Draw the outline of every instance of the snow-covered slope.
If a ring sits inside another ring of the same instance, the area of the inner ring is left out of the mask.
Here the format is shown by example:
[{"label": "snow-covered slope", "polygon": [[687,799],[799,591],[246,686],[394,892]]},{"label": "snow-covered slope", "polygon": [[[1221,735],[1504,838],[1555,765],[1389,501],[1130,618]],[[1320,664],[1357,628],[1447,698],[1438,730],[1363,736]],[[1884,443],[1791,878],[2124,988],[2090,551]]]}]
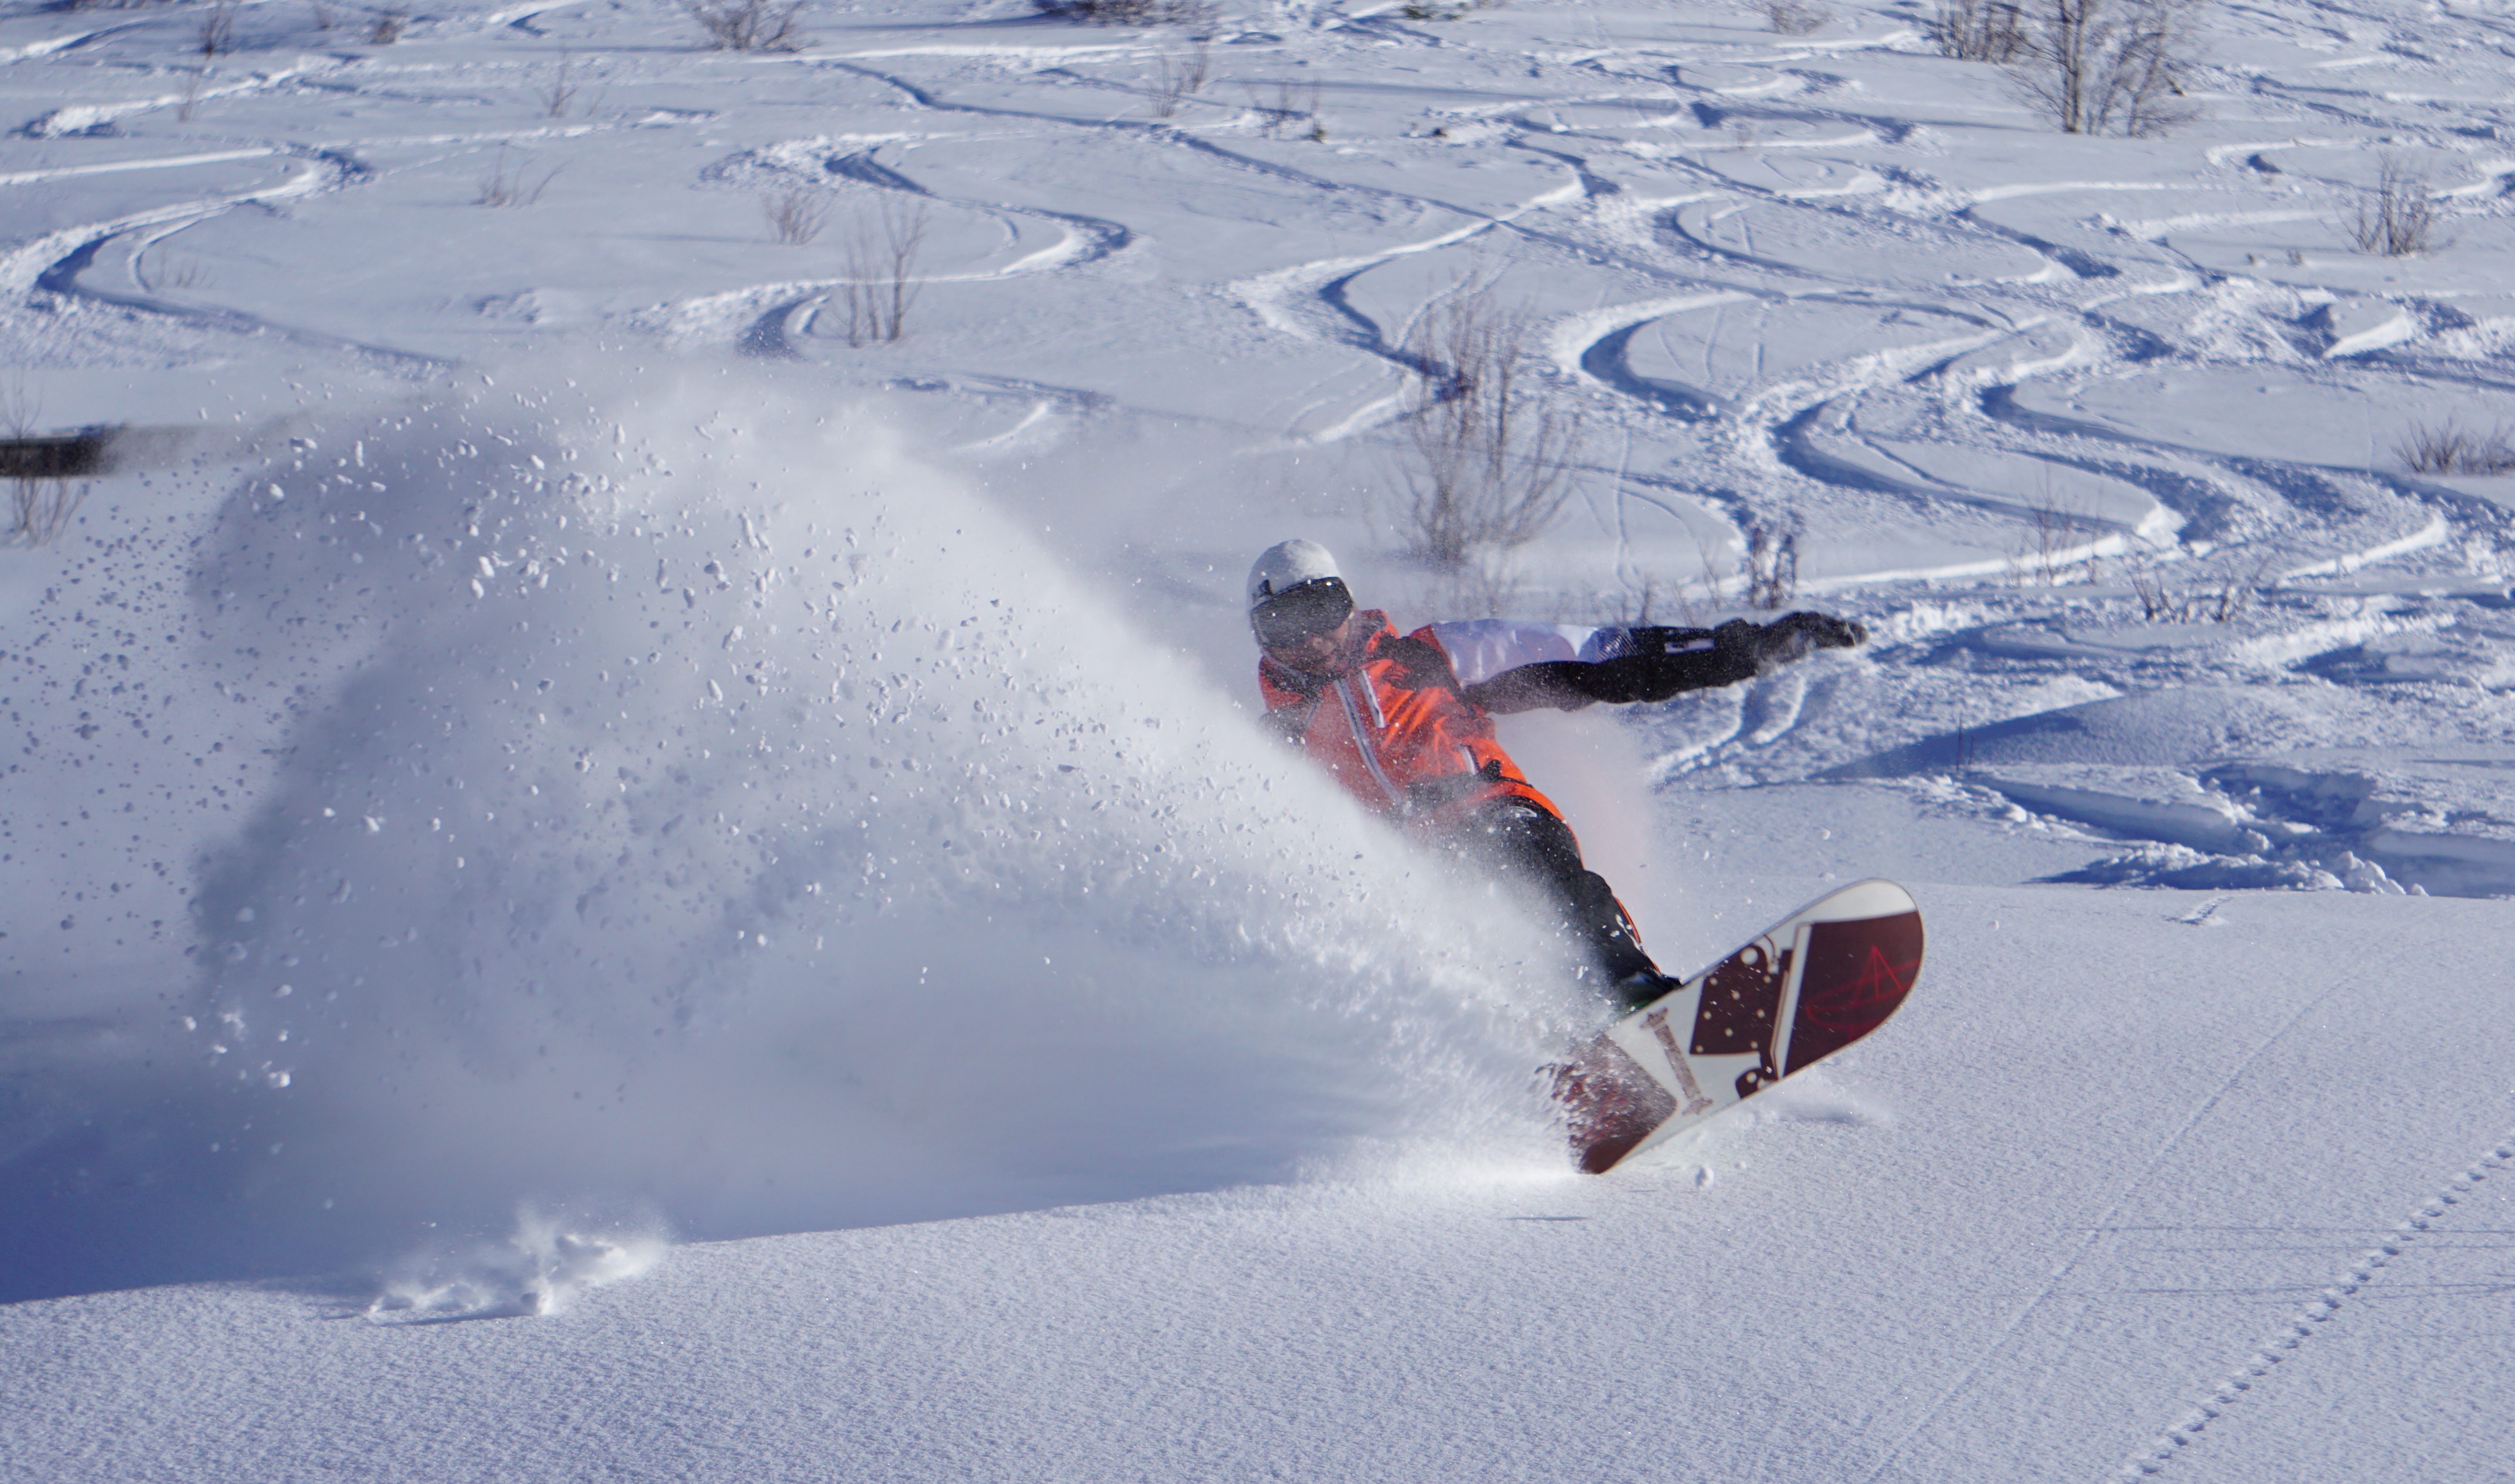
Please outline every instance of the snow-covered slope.
[{"label": "snow-covered slope", "polygon": [[[140,427],[55,541],[0,551],[0,1235],[7,1477],[2347,1477],[2407,1459],[2440,1478],[2497,1469],[2476,1422],[2506,1403],[2492,1217],[2508,1134],[2503,899],[2515,890],[2515,484],[2407,467],[2421,430],[2515,428],[2501,18],[2407,6],[2205,13],[2190,125],[2145,141],[2052,134],[1999,69],[1938,56],[1920,4],[1836,5],[1793,36],[1745,4],[1273,5],[1152,30],[1069,24],[1011,3],[811,6],[796,53],[710,53],[680,8],[643,2],[399,11],[187,3],[0,10],[0,430]],[[1798,600],[1860,615],[1872,645],[1632,715],[1512,719],[1505,739],[1576,823],[1664,961],[1689,969],[1832,881],[1889,874],[1922,896],[1932,958],[1909,1010],[1809,1084],[1605,1182],[1566,1175],[1528,1076],[1582,1014],[1528,925],[1363,818],[1254,730],[1238,574],[1267,541],[1311,534],[1399,617],[1709,620],[1741,608],[1753,532],[1793,540]],[[1574,500],[1542,540],[1457,575],[1406,556],[1407,397],[1423,328],[1464,303],[1517,327],[1533,394],[1579,428]],[[2363,254],[2345,228],[2389,160],[2445,203],[2434,251]]]},{"label": "snow-covered slope", "polygon": [[1,1330],[16,1367],[7,1449],[23,1478],[687,1477],[705,1479],[1297,1478],[2099,1478],[2167,1463],[2176,1478],[2491,1477],[2499,1458],[2483,1419],[2508,1399],[2499,1289],[2514,1144],[2495,1037],[2504,992],[2497,905],[2288,894],[2109,897],[2044,887],[1931,888],[1932,986],[1882,1035],[1641,1171],[1574,1179],[1541,1156],[1398,1164],[1315,1181],[956,1221],[683,1247],[666,1257],[571,1245],[547,1221],[374,1289],[283,1283],[165,1288],[14,1305]]}]

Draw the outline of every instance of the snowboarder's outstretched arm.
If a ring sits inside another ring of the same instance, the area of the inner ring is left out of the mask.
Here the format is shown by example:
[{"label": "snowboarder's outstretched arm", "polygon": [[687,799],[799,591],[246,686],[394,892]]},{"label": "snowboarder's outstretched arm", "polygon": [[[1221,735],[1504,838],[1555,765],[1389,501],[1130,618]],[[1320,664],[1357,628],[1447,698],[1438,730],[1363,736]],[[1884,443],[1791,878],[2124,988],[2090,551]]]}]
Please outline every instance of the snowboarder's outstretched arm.
[{"label": "snowboarder's outstretched arm", "polygon": [[1865,641],[1866,631],[1856,622],[1802,610],[1760,626],[1739,618],[1711,629],[1646,627],[1584,630],[1489,620],[1430,626],[1433,635],[1449,654],[1468,700],[1491,714],[1508,714],[1549,707],[1569,711],[1599,702],[1614,704],[1664,701],[1681,692],[1735,683],[1824,647],[1847,647]]}]

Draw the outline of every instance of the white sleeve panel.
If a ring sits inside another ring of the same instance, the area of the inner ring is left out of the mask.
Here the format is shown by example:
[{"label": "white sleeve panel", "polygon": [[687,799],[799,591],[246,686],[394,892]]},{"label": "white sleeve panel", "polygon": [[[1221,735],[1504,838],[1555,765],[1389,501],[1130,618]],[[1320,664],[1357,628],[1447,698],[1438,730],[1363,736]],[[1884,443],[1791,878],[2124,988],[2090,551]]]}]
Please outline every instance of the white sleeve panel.
[{"label": "white sleeve panel", "polygon": [[1611,656],[1625,630],[1539,624],[1494,619],[1435,623],[1429,627],[1463,685],[1474,686],[1506,671],[1534,663],[1576,661],[1594,662]]}]

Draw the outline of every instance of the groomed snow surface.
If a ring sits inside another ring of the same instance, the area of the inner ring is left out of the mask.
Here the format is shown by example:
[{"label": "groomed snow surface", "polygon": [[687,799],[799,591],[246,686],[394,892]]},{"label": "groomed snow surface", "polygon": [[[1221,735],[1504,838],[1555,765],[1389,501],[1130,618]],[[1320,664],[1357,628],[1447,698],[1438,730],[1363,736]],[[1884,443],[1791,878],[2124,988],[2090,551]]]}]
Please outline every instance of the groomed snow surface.
[{"label": "groomed snow surface", "polygon": [[[0,433],[129,425],[109,473],[23,496],[85,495],[56,538],[0,555],[0,1479],[2503,1479],[2515,1362],[2507,902],[2515,868],[2515,479],[2409,468],[2416,431],[2515,429],[2515,123],[2494,12],[2281,1],[2203,12],[2189,125],[2145,141],[2052,134],[1996,68],[1938,56],[1922,4],[1827,5],[1804,35],[1748,5],[1280,3],[1150,29],[1070,23],[1012,0],[806,5],[796,52],[716,53],[662,0],[412,10],[185,0],[0,12]],[[1904,1012],[1848,1052],[1608,1178],[1571,1175],[1533,1072],[1587,1021],[1550,943],[1507,905],[1376,824],[1257,729],[1239,574],[1267,542],[1311,535],[1400,619],[1709,622],[1741,610],[1752,531],[1792,537],[1799,601],[1861,617],[1872,644],[1666,706],[1510,720],[1505,741],[1561,804],[1668,967],[1690,969],[1830,885],[1881,874],[1921,900],[1930,958]],[[1575,499],[1541,540],[1458,575],[1407,557],[1408,385],[1423,326],[1464,302],[1513,325],[1532,402],[1578,421]],[[2389,161],[2445,203],[2437,247],[2397,259],[2358,251],[2346,226]]]}]

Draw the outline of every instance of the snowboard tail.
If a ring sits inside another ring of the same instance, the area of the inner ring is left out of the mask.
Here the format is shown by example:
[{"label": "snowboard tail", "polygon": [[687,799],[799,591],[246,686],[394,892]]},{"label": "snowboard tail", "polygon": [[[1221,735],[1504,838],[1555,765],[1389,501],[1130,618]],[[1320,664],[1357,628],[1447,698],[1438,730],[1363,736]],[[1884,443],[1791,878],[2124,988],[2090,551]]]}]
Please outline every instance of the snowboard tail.
[{"label": "snowboard tail", "polygon": [[1890,1017],[1911,992],[1920,966],[1924,942],[1920,917],[1908,892],[1891,883],[1873,880],[1842,888],[1808,905],[1659,999],[1621,1019],[1552,1068],[1552,1095],[1563,1108],[1573,1157],[1586,1173],[1603,1174],[1632,1153],[1671,1136],[1862,1039]]}]

